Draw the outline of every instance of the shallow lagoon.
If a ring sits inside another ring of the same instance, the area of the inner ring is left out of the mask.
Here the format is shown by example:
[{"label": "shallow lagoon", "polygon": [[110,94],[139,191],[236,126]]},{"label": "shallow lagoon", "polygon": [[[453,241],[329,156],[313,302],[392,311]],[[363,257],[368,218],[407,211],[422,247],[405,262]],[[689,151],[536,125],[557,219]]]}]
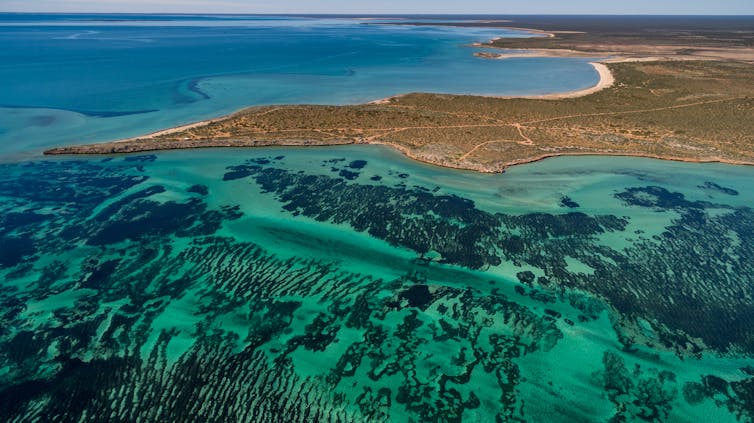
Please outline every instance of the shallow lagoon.
[{"label": "shallow lagoon", "polygon": [[[11,108],[3,116],[4,159],[15,162],[0,165],[0,414],[4,421],[65,420],[238,421],[608,421],[751,421],[754,408],[753,334],[752,168],[611,157],[557,158],[511,169],[501,176],[455,171],[416,163],[387,148],[374,146],[203,150],[105,158],[40,160],[32,150],[86,135],[86,140],[146,131],[264,101],[260,90],[238,91],[260,75],[209,75],[183,63],[191,71],[139,89],[140,78],[151,79],[149,68],[129,77],[133,85],[108,88],[104,68],[97,69],[106,96],[37,91],[16,92],[14,106],[54,106],[64,110]],[[55,20],[48,30],[59,32],[58,47],[82,40],[81,51],[105,44],[115,59],[155,35],[171,34],[179,44],[199,26],[230,35],[230,45],[262,26],[350,34],[357,28],[352,21],[229,22],[213,18],[188,28],[184,18],[114,23],[70,21]],[[269,101],[356,102],[392,94],[392,80],[359,71],[344,77],[342,61],[333,60],[269,82]],[[425,64],[452,58],[481,72],[555,71],[536,62],[484,62],[458,44],[490,38],[490,33],[411,28],[371,29],[378,37],[349,43],[409,39],[405,49],[422,48],[407,69],[436,72]],[[584,61],[552,61],[574,71],[573,89],[588,85],[594,75]],[[528,93],[552,90],[546,78],[533,78],[536,88],[515,77],[499,80]],[[472,92],[477,79],[460,80],[448,74],[430,81]],[[122,116],[101,113],[152,109],[160,111]],[[3,26],[4,31],[28,31],[29,22]],[[20,79],[7,63],[1,71]],[[331,45],[344,46],[343,38],[333,37]],[[290,82],[297,89],[279,91]]]},{"label": "shallow lagoon", "polygon": [[[748,228],[751,168],[620,158],[559,158],[516,168],[503,175],[486,175],[442,169],[412,162],[381,146],[307,149],[206,150],[80,161],[61,160],[3,166],[3,242],[25,253],[3,264],[2,382],[5,387],[2,415],[119,416],[126,419],[227,418],[257,420],[279,414],[296,421],[323,418],[390,420],[488,420],[565,421],[606,420],[619,413],[630,420],[669,421],[744,421],[749,418],[749,328],[740,334],[726,332],[730,324],[752,325],[729,317],[748,303],[748,287],[735,284],[752,276],[746,261]],[[698,302],[694,314],[715,318],[690,337],[695,326],[664,309],[669,305],[645,295],[678,288],[677,302]],[[673,273],[679,268],[672,263],[681,261],[688,274],[654,287],[626,280],[611,270]],[[695,248],[715,250],[722,265],[698,263]],[[691,286],[706,271],[719,273],[721,279]],[[722,218],[732,231],[726,238],[711,232],[719,225]],[[442,239],[420,232],[425,227],[447,232]],[[693,249],[679,243],[685,235],[701,241]],[[626,305],[625,288],[640,300]],[[48,182],[31,191],[29,184],[41,178]],[[699,227],[700,212],[710,222]]]}]

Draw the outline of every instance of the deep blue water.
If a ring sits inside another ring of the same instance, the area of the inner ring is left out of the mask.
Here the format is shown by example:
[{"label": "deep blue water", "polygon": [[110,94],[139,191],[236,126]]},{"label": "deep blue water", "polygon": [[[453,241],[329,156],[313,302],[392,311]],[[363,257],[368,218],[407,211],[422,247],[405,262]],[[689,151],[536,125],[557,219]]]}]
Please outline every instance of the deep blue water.
[{"label": "deep blue water", "polygon": [[358,103],[412,91],[481,94],[536,94],[584,88],[596,83],[597,75],[584,59],[523,59],[492,61],[474,57],[470,44],[500,36],[530,36],[502,29],[364,25],[364,21],[353,19],[253,16],[40,15],[0,14],[0,81],[4,81],[0,96],[0,154],[14,154],[65,143],[80,143],[126,137],[223,114],[251,105],[290,103]]}]

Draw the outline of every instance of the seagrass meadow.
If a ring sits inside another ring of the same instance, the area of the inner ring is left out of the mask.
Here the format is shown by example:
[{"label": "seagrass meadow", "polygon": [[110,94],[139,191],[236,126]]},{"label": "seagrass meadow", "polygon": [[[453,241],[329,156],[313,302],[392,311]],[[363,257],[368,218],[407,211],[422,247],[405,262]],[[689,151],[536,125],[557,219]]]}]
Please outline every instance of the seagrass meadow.
[{"label": "seagrass meadow", "polygon": [[620,158],[561,158],[511,170],[505,176],[464,173],[413,163],[383,146],[349,146],[324,149],[281,149],[193,151],[105,159],[41,161],[2,165],[1,278],[0,411],[3,421],[477,421],[697,421],[750,421],[754,388],[752,313],[752,216],[749,168]]}]

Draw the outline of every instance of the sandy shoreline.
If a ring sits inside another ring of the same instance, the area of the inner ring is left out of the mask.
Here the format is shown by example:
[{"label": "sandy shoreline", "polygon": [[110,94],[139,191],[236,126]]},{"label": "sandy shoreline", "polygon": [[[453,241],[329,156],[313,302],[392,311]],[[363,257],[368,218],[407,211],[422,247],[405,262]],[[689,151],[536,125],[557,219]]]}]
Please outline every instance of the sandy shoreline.
[{"label": "sandy shoreline", "polygon": [[[614,75],[604,63],[614,63],[631,60],[640,61],[651,61],[661,59],[656,57],[637,58],[633,59],[621,57],[615,57],[611,54],[601,54],[597,56],[609,56],[611,57],[589,63],[597,71],[599,78],[597,84],[588,88],[566,92],[537,95],[509,96],[483,95],[487,97],[500,98],[551,99],[560,99],[575,98],[589,95],[610,87],[615,83]],[[477,52],[473,56],[493,60],[500,60],[514,58],[557,57],[578,57],[593,58],[595,54],[570,50],[557,50],[537,49],[535,50],[518,50],[513,53],[497,53]],[[555,38],[556,32],[548,32],[536,29],[505,27],[513,30],[523,31]],[[398,94],[396,95],[371,101],[366,104],[386,104],[407,94]],[[491,42],[501,38],[497,37],[485,43],[474,43],[473,47],[485,47]]]},{"label": "sandy shoreline", "polygon": [[[525,99],[531,99],[552,100],[583,97],[595,93],[610,87],[615,83],[615,79],[612,73],[604,63],[600,62],[588,62],[597,71],[599,78],[598,82],[594,86],[578,90],[565,92],[537,95],[509,96],[486,95],[481,97],[486,97],[508,99],[520,98]],[[372,101],[366,104],[386,104],[407,94],[400,94]],[[512,56],[515,57],[542,57],[529,55],[523,56]]]},{"label": "sandy shoreline", "polygon": [[523,98],[542,99],[561,99],[583,97],[600,91],[610,87],[615,83],[615,79],[612,73],[605,64],[598,62],[591,62],[588,64],[592,65],[599,75],[599,80],[596,85],[588,88],[562,93],[555,93],[538,96],[528,96]]},{"label": "sandy shoreline", "polygon": [[230,118],[241,111],[238,111],[231,114],[216,118],[199,121],[184,125],[168,128],[140,136],[129,138],[114,141],[112,142],[129,141],[139,139],[146,139],[153,138],[164,135],[168,135],[190,129],[208,125],[217,122]]},{"label": "sandy shoreline", "polygon": [[161,136],[180,132],[191,129],[205,126],[213,123],[220,122],[233,117],[246,111],[257,108],[276,108],[273,106],[250,106],[219,117],[197,121],[192,123],[168,128],[154,132],[138,136],[114,140],[105,142],[106,143],[120,143],[152,139]]}]

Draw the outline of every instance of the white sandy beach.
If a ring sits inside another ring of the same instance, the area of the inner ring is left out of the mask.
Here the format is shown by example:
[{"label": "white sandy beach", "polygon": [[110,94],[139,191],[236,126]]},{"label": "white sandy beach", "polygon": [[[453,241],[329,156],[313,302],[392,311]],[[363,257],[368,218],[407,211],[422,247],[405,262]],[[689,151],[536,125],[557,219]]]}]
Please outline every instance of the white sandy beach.
[{"label": "white sandy beach", "polygon": [[[596,85],[584,89],[567,92],[527,96],[486,96],[493,98],[502,98],[509,99],[513,98],[540,99],[548,100],[574,98],[586,96],[610,87],[615,83],[615,79],[612,73],[606,65],[600,62],[589,62],[599,74],[599,80]],[[406,94],[401,94],[369,102],[368,104],[385,104],[389,103],[394,99],[399,98]],[[531,55],[526,56],[531,58]]]},{"label": "white sandy beach", "polygon": [[590,66],[591,64],[599,74],[599,80],[597,84],[589,88],[563,93],[546,94],[546,95],[526,97],[526,98],[545,99],[558,99],[575,98],[589,95],[610,87],[615,83],[615,79],[612,73],[605,64],[598,62],[590,62]]}]

